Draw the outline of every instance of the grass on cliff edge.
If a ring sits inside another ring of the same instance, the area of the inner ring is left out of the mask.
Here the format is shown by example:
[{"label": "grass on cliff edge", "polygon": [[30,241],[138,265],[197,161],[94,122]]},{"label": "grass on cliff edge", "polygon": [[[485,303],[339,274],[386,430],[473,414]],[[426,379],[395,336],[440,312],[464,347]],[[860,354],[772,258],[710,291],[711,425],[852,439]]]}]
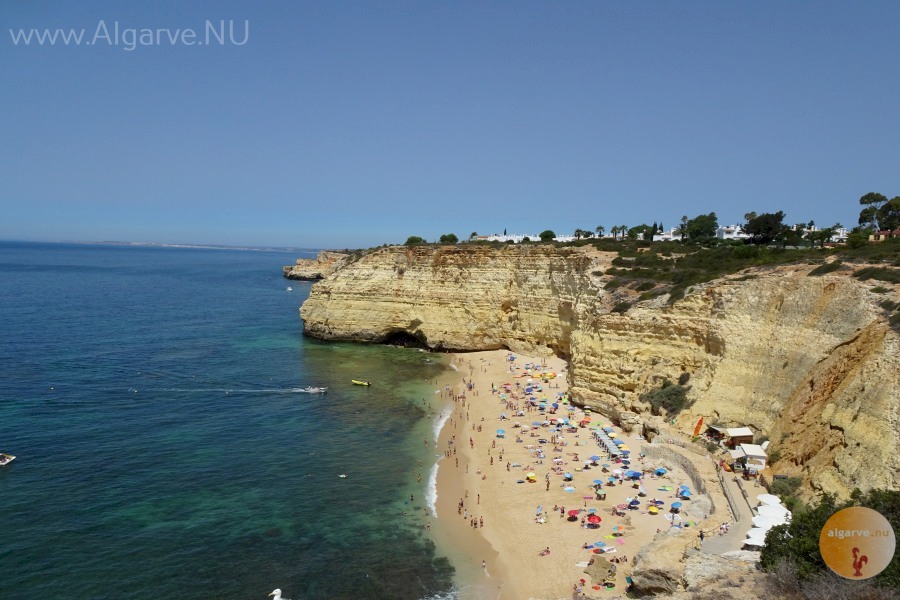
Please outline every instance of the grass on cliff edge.
[{"label": "grass on cliff edge", "polygon": [[[780,598],[809,598],[808,592],[833,581],[830,570],[825,563],[819,550],[819,536],[826,522],[836,511],[852,506],[863,506],[876,510],[888,520],[895,533],[900,531],[900,490],[872,490],[864,494],[857,489],[852,493],[849,502],[840,503],[831,495],[824,495],[806,511],[794,514],[790,524],[775,527],[768,532],[760,560],[762,569],[771,576]],[[897,596],[879,594],[879,590],[889,593],[900,591],[900,561],[895,558],[885,570],[870,580],[878,590],[872,590],[872,595],[849,597],[885,598]],[[831,598],[842,598],[847,596],[835,595]]]}]

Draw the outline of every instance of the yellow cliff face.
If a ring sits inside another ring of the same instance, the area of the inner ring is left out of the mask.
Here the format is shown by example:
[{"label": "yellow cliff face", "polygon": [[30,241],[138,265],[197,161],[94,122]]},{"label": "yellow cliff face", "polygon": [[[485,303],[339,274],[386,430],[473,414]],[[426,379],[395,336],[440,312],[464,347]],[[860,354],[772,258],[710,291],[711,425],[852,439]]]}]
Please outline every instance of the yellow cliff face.
[{"label": "yellow cliff face", "polygon": [[658,300],[639,303],[623,314],[609,312],[612,301],[602,285],[608,278],[600,275],[614,256],[588,248],[557,248],[539,245],[496,248],[473,246],[384,248],[347,263],[315,285],[301,312],[307,334],[318,338],[384,342],[415,340],[434,349],[478,350],[501,348],[534,353],[554,353],[569,359],[569,382],[574,398],[614,417],[625,411],[647,413],[650,407],[639,400],[640,394],[687,373],[691,406],[678,417],[676,425],[689,432],[699,417],[731,426],[748,425],[768,437],[781,457],[775,467],[778,473],[804,475],[807,494],[819,489],[846,497],[853,488],[895,488],[899,486],[900,338],[886,323],[867,284],[845,276],[807,277],[808,267],[777,268],[745,281],[723,279],[706,284],[670,307]]}]

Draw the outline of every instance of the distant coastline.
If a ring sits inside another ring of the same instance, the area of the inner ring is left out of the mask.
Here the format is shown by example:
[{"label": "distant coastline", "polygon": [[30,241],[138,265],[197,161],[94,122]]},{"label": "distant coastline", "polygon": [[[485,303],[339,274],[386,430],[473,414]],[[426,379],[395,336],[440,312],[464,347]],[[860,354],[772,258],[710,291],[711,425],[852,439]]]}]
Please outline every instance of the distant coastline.
[{"label": "distant coastline", "polygon": [[168,243],[156,242],[128,241],[115,241],[111,240],[97,241],[65,240],[44,241],[28,240],[13,240],[0,240],[3,243],[46,244],[65,244],[76,245],[99,246],[139,247],[214,250],[220,250],[270,252],[298,253],[316,256],[322,249],[297,247],[275,246],[243,246],[208,244]]}]

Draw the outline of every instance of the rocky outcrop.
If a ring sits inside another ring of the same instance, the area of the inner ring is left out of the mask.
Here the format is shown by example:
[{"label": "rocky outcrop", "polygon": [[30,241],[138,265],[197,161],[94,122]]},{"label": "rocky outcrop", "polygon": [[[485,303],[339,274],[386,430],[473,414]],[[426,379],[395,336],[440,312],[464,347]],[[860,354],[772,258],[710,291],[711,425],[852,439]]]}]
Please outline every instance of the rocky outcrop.
[{"label": "rocky outcrop", "polygon": [[686,548],[692,543],[693,531],[686,530],[682,533],[679,529],[677,535],[658,534],[654,541],[640,549],[634,559],[634,565],[631,575],[633,582],[633,591],[639,597],[646,595],[670,594],[684,589],[685,585],[684,575],[685,569],[685,563],[684,556]]},{"label": "rocky outcrop", "polygon": [[315,286],[301,310],[306,334],[324,339],[381,342],[413,340],[433,349],[456,350],[495,349],[534,350],[568,356],[571,336],[583,312],[591,310],[597,292],[593,287],[590,270],[594,262],[585,250],[574,248],[555,249],[547,246],[531,246],[494,249],[482,246],[450,247],[393,247],[376,250],[363,259],[335,272],[326,280]]},{"label": "rocky outcrop", "polygon": [[771,439],[771,449],[779,452],[778,472],[805,476],[807,495],[822,489],[846,498],[852,488],[897,488],[900,483],[900,339],[887,323],[871,286],[843,274],[807,278],[808,267],[795,266],[756,272],[754,279],[728,278],[701,285],[670,306],[661,298],[636,303],[624,313],[610,311],[619,298],[603,288],[613,255],[588,248],[530,245],[496,248],[474,245],[439,247],[382,247],[353,262],[348,260],[315,286],[301,309],[306,334],[324,339],[414,343],[434,349],[475,350],[506,348],[533,353],[553,353],[569,359],[568,378],[574,400],[645,431],[660,429],[640,395],[667,380],[687,379],[689,406],[675,421],[675,427],[689,433],[699,417],[727,425],[748,425]]},{"label": "rocky outcrop", "polygon": [[329,275],[341,267],[350,259],[350,255],[345,253],[326,251],[321,251],[315,259],[297,259],[295,265],[290,265],[283,267],[283,274],[285,278],[299,280],[319,280]]}]

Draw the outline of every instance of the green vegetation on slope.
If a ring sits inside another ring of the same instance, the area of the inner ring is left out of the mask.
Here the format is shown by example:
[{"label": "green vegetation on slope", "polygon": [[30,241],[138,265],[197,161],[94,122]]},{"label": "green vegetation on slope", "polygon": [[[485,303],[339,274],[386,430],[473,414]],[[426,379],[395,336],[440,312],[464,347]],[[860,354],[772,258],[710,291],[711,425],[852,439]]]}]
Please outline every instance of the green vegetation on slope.
[{"label": "green vegetation on slope", "polygon": [[[876,510],[887,518],[895,532],[900,531],[900,491],[873,490],[865,494],[856,489],[847,503],[838,503],[833,495],[824,495],[818,503],[799,513],[795,513],[790,524],[778,526],[770,530],[766,537],[766,544],[761,553],[761,568],[771,575],[771,580],[779,596],[785,598],[805,598],[804,593],[826,585],[834,585],[836,580],[822,558],[819,548],[819,536],[826,522],[836,511],[852,506],[863,506]],[[877,587],[865,596],[848,596],[834,595],[829,597],[891,598],[889,590],[900,590],[900,561],[894,559],[885,570],[870,581]],[[845,580],[849,585],[861,587],[862,582]],[[880,594],[878,589],[886,591],[888,595]]]}]

